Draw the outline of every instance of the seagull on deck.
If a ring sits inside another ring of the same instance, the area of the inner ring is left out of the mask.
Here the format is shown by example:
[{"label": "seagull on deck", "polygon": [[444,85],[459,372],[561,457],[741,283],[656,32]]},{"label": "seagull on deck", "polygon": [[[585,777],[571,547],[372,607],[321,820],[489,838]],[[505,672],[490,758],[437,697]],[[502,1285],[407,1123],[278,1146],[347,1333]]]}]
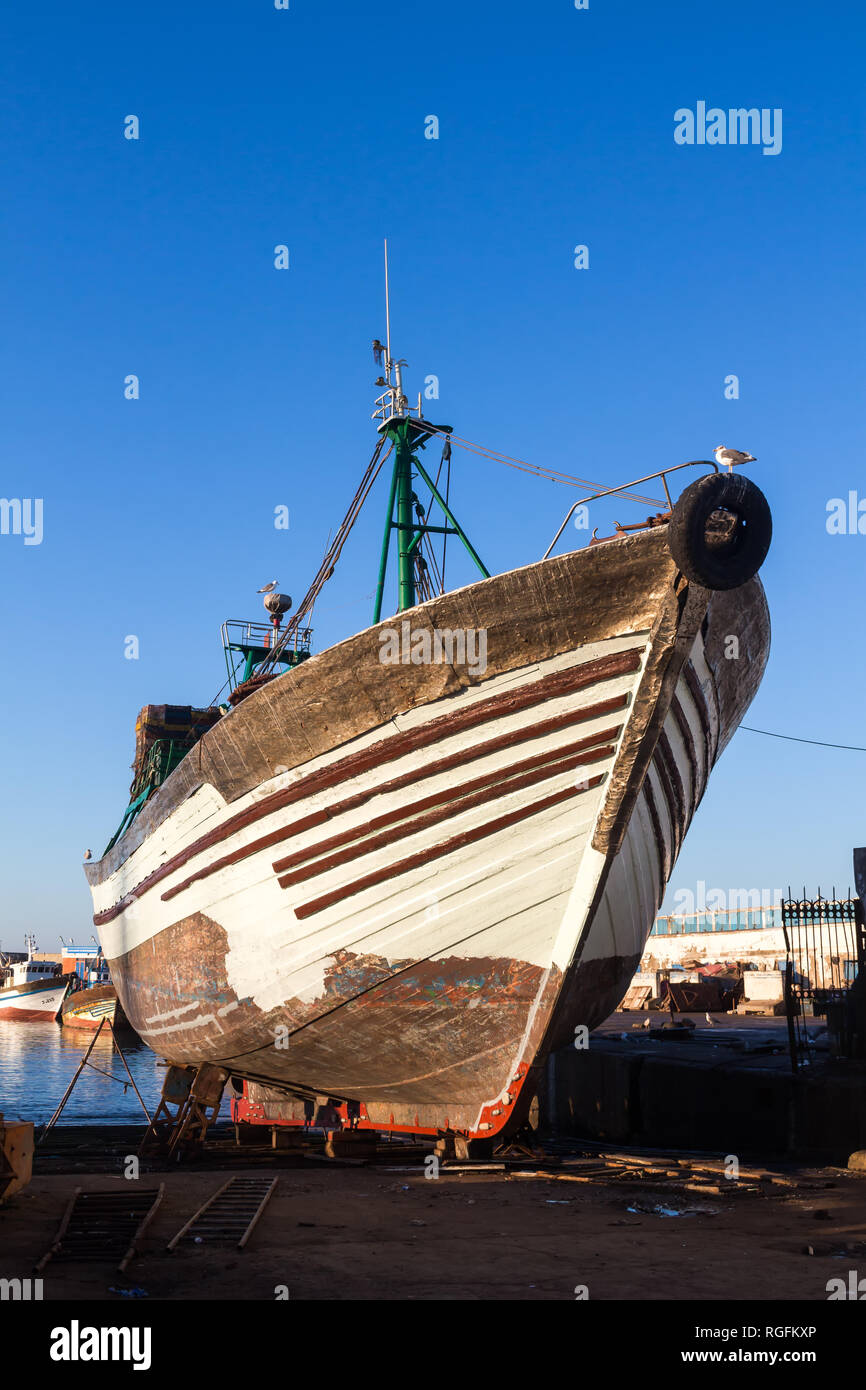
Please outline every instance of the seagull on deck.
[{"label": "seagull on deck", "polygon": [[715,1023],[707,1010],[705,1016],[706,1024],[711,1027],[716,1027]]},{"label": "seagull on deck", "polygon": [[263,594],[267,594],[275,591],[278,586],[278,581],[274,580],[257,590],[258,593]]},{"label": "seagull on deck", "polygon": [[730,471],[735,466],[756,460],[754,455],[720,445],[714,449],[715,458],[720,465],[727,465]]}]

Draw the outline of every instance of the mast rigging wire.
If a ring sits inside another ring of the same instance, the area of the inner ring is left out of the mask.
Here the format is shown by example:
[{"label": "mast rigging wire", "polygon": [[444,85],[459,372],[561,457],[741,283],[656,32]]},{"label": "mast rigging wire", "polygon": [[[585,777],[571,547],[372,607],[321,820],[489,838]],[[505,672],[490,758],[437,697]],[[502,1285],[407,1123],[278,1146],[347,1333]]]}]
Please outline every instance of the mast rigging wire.
[{"label": "mast rigging wire", "polygon": [[264,674],[269,667],[274,665],[280,653],[288,644],[299,628],[301,620],[311,612],[317,597],[327,580],[331,575],[354,523],[384,463],[393,449],[393,443],[383,455],[385,437],[381,435],[359,486],[354,495],[344,519],[328,549],[306,594],[270,652],[258,668],[257,674]]},{"label": "mast rigging wire", "polygon": [[[480,456],[529,473],[534,476],[594,490],[616,491],[582,478],[506,455],[500,452],[464,439],[454,434],[443,431],[425,421],[426,428],[432,433],[450,440],[465,450],[474,452]],[[666,506],[658,499],[653,499],[637,493],[620,490],[615,494],[625,500],[658,507]]]},{"label": "mast rigging wire", "polygon": [[[298,631],[302,618],[311,613],[317,597],[335,567],[349,533],[385,461],[393,450],[393,443],[383,455],[384,437],[380,437],[372,458],[334,540],[329,547],[306,594],[273,648],[257,670],[260,675],[275,664],[280,654]],[[589,480],[521,460],[440,429],[425,422],[428,431],[444,439],[446,445],[453,443],[486,459],[502,463],[536,477],[599,490],[599,485]],[[643,505],[664,506],[660,501],[637,493],[620,491],[617,495],[627,501],[637,502]],[[444,592],[444,569],[446,536],[443,541],[441,588]],[[448,482],[450,491],[450,447],[448,453]],[[437,486],[445,451],[437,475]]]},{"label": "mast rigging wire", "polygon": [[[311,612],[317,597],[335,567],[353,525],[383,465],[393,450],[393,443],[383,455],[384,436],[378,444],[341,525],[328,549],[304,598],[274,647],[259,668],[260,674],[273,664],[304,616]],[[491,460],[505,463],[537,476],[593,488],[599,486],[584,479],[541,468],[471,443],[428,424],[430,432]],[[744,731],[793,742],[845,751],[866,751],[866,746],[842,744],[779,733],[740,724]],[[448,536],[443,537],[442,570],[439,565],[428,535],[422,537],[422,546],[427,552],[428,563],[440,592],[444,592],[444,546]],[[653,505],[663,505],[654,500],[637,494],[619,493],[625,499]],[[212,707],[230,681],[226,681],[211,702]],[[444,457],[444,450],[435,482],[438,488]],[[448,487],[450,492],[450,460],[449,456]],[[428,578],[426,585],[433,597]],[[419,587],[425,587],[423,579]]]},{"label": "mast rigging wire", "polygon": [[800,743],[848,751],[861,751],[866,752],[866,746],[845,745],[783,734],[742,725],[738,726],[747,731],[772,737]]}]

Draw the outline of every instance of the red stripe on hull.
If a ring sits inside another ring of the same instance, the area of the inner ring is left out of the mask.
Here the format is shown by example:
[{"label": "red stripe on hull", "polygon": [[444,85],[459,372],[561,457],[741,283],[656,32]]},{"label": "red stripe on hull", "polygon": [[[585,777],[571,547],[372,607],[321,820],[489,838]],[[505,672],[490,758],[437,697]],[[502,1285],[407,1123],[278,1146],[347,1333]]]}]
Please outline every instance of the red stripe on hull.
[{"label": "red stripe on hull", "polygon": [[[683,675],[697,712],[705,743],[707,773],[714,765],[718,751],[719,733],[713,734],[704,691],[693,665],[689,660],[683,668]],[[714,692],[717,717],[719,713],[717,697]],[[716,729],[722,728],[719,723]]]},{"label": "red stripe on hull", "polygon": [[[364,837],[391,827],[403,838],[440,821],[457,815],[466,810],[559,775],[575,766],[613,757],[614,744],[603,742],[600,734],[598,739],[587,740],[492,773],[456,788],[450,788],[415,802],[412,807],[399,808],[275,862],[273,870],[281,874],[331,851],[351,846],[344,854],[331,854],[327,860],[309,864],[307,869],[281,880],[281,886],[288,886],[352,858],[391,843],[394,837],[379,835],[368,841]],[[419,814],[440,808],[435,816]],[[578,749],[584,750],[582,756],[574,756]],[[607,730],[608,737],[616,731]]]},{"label": "red stripe on hull", "polygon": [[658,906],[663,901],[670,872],[670,860],[650,779],[648,773],[644,780],[643,789],[652,827],[657,854],[658,868]]},{"label": "red stripe on hull", "polygon": [[699,787],[699,779],[697,757],[697,752],[691,728],[677,694],[675,692],[671,705],[671,711],[673,715],[683,742],[691,775],[691,802],[690,815],[694,814],[701,798],[701,791]]},{"label": "red stripe on hull", "polygon": [[[359,752],[304,777],[288,789],[263,798],[260,802],[233,816],[155,870],[114,906],[94,915],[94,925],[102,925],[114,920],[135,900],[199,854],[276,811],[355,776],[451,736],[490,721],[621,676],[639,669],[643,647],[636,647],[553,673],[520,689],[484,699],[464,710],[435,717],[427,724],[409,733],[395,734]],[[620,696],[575,713],[585,720],[623,706],[628,697]],[[237,853],[239,857],[280,842],[285,832],[279,830]],[[236,860],[227,855],[225,863],[209,867],[208,872]],[[377,794],[373,789],[366,796]]]},{"label": "red stripe on hull", "polygon": [[[270,848],[354,809],[375,797],[385,795],[501,750],[505,747],[559,730],[575,722],[585,722],[596,715],[609,712],[607,706],[622,707],[627,697],[623,696],[574,713],[494,739],[446,759],[426,765],[420,773],[414,771],[343,800],[261,837],[204,867],[161,895],[162,901],[169,901],[192,885],[265,849]],[[406,811],[398,810],[374,819],[355,829],[332,838],[295,856],[275,862],[273,868],[278,872],[348,840],[354,839],[406,817]],[[622,726],[617,725],[547,755],[545,761],[582,749],[590,748],[618,736]],[[414,809],[459,796],[459,791],[449,791],[416,803]],[[507,770],[465,785],[464,791],[485,781],[510,775]],[[539,766],[538,759],[513,766],[510,772],[515,775],[523,766]]]},{"label": "red stripe on hull", "polygon": [[[307,903],[294,907],[297,919],[303,919],[367,888],[389,880],[475,842],[563,802],[581,794],[577,788],[567,788],[541,800],[456,836],[427,850],[419,852]],[[586,780],[584,789],[590,789],[602,784],[603,775]],[[286,886],[283,880],[278,880],[282,887]]]},{"label": "red stripe on hull", "polygon": [[[576,765],[613,757],[613,747],[598,749],[592,758],[570,759],[549,768],[544,768],[479,793],[463,797],[457,802],[407,821],[397,829],[403,839],[451,819],[467,810],[487,805],[517,790],[523,790],[573,769]],[[287,888],[391,845],[395,837],[393,832],[383,832],[277,878],[281,888]],[[597,785],[600,779],[596,778],[594,782],[587,781],[587,785]]]},{"label": "red stripe on hull", "polygon": [[39,1010],[18,1008],[10,1006],[0,1006],[0,1019],[11,1019],[19,1021],[52,1021],[60,1008],[59,1004],[54,1010],[48,1009]]}]

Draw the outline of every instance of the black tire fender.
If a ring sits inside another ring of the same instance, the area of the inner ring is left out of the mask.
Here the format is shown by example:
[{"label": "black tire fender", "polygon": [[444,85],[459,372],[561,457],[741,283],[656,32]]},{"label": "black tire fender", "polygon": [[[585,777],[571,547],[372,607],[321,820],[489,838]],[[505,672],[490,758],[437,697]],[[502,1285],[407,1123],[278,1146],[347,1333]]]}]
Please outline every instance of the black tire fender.
[{"label": "black tire fender", "polygon": [[767,554],[772,536],[772,518],[766,498],[756,484],[743,474],[713,472],[698,479],[687,487],[674,505],[668,531],[669,548],[678,567],[688,580],[711,590],[727,590],[739,587],[757,574]]}]

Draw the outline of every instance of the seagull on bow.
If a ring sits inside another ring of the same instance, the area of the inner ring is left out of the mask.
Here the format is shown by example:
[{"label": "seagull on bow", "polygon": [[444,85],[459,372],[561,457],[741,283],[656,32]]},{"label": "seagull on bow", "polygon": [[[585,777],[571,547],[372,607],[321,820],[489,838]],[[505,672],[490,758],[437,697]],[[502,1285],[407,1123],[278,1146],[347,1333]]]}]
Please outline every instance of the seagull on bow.
[{"label": "seagull on bow", "polygon": [[257,590],[258,593],[263,594],[273,593],[278,587],[278,581],[274,580]]},{"label": "seagull on bow", "polygon": [[714,449],[715,458],[720,465],[726,465],[732,471],[734,466],[740,465],[756,460],[752,454],[733,449],[727,448],[723,445],[719,445]]}]

